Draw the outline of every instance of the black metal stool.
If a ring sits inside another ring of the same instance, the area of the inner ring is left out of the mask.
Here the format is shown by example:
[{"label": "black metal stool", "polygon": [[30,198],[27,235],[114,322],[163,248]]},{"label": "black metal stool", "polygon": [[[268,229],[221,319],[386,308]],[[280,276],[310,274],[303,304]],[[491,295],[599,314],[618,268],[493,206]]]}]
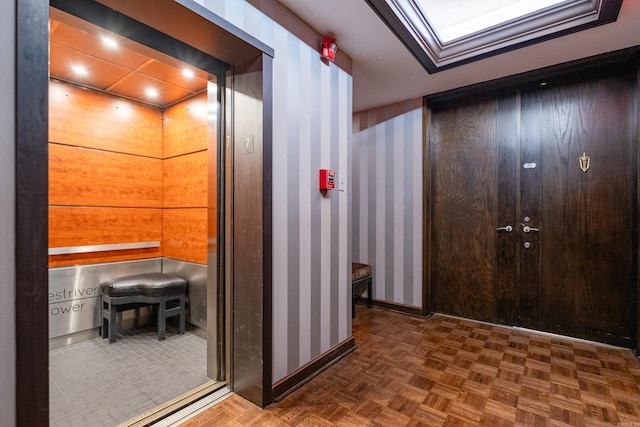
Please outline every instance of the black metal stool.
[{"label": "black metal stool", "polygon": [[174,275],[162,273],[144,273],[128,276],[118,277],[102,283],[102,338],[108,338],[110,343],[116,342],[117,330],[117,312],[123,311],[143,305],[158,304],[158,341],[165,340],[166,330],[166,318],[179,315],[179,333],[184,335],[186,316],[186,296],[187,280]]}]

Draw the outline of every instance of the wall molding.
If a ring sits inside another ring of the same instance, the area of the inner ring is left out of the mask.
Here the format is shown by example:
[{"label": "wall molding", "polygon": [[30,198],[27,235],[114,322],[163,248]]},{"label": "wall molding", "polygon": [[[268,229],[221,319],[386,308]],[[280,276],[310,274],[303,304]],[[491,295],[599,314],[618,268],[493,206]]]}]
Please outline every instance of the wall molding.
[{"label": "wall molding", "polygon": [[[405,305],[382,300],[373,300],[372,305],[383,309],[397,312],[413,316],[420,317],[426,317],[427,313],[420,307]],[[367,300],[361,300],[356,304],[365,304]]]},{"label": "wall molding", "polygon": [[355,350],[355,340],[352,336],[325,353],[319,356],[274,384],[273,389],[274,401],[279,401],[300,387],[326,369],[348,355]]}]

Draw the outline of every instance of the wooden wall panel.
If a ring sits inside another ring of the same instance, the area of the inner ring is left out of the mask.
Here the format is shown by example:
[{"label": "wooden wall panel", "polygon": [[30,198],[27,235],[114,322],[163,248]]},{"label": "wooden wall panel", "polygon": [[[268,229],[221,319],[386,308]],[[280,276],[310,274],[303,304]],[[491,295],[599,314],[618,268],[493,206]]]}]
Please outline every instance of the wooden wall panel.
[{"label": "wooden wall panel", "polygon": [[164,257],[202,264],[207,264],[207,208],[197,208],[193,209],[165,209],[163,219],[163,243]]},{"label": "wooden wall panel", "polygon": [[156,241],[161,241],[162,219],[162,209],[110,208],[81,208],[49,207],[49,244],[51,248],[60,247],[94,245],[137,242]]},{"label": "wooden wall panel", "polygon": [[[168,158],[188,153],[204,150],[208,148],[209,128],[207,122],[208,115],[207,102],[207,93],[205,92],[173,106],[165,110],[163,117],[163,158]],[[215,133],[215,126],[211,126],[211,131]]]},{"label": "wooden wall panel", "polygon": [[158,158],[162,158],[162,112],[156,109],[95,92],[78,88],[67,84],[50,81],[49,100],[49,141],[54,142]]},{"label": "wooden wall panel", "polygon": [[163,127],[163,202],[164,211],[163,228],[163,245],[165,257],[191,262],[207,264],[207,217],[208,195],[208,149],[209,138],[216,137],[208,132],[215,132],[215,126],[208,126],[207,92],[204,92],[167,109],[164,114]]},{"label": "wooden wall panel", "polygon": [[[105,95],[56,82],[50,82],[51,106],[49,161],[50,247],[66,247],[147,241],[167,241],[167,252],[160,248],[49,256],[50,267],[165,256],[181,260],[207,264],[207,191],[208,169],[207,148],[210,137],[207,122],[207,94],[203,93],[168,109],[164,118],[161,111]],[[163,160],[163,131],[166,131],[165,147],[168,159]]]},{"label": "wooden wall panel", "polygon": [[158,159],[55,144],[49,144],[49,205],[90,206],[162,207],[162,161]]},{"label": "wooden wall panel", "polygon": [[162,180],[163,206],[166,208],[207,207],[207,200],[208,158],[207,151],[199,152],[171,158],[163,161],[163,182]]},{"label": "wooden wall panel", "polygon": [[73,264],[79,264],[154,257],[162,256],[162,209],[110,208],[85,208],[49,207],[49,247],[53,248],[156,241],[161,243],[160,247],[142,250],[103,252],[97,252],[85,254],[54,256],[49,257],[50,267]]}]

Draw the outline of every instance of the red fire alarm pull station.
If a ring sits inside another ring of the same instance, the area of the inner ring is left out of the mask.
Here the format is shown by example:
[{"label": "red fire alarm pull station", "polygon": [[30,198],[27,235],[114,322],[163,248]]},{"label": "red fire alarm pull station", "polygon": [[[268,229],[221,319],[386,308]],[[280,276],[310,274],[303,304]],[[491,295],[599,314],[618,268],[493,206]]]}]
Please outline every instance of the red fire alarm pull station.
[{"label": "red fire alarm pull station", "polygon": [[320,169],[319,174],[319,189],[322,191],[335,189],[335,171],[327,169]]}]

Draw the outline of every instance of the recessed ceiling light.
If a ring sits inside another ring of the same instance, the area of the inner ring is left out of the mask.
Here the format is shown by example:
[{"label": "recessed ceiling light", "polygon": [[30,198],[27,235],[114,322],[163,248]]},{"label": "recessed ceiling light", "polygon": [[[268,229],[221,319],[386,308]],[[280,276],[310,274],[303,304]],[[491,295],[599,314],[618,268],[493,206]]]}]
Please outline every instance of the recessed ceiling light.
[{"label": "recessed ceiling light", "polygon": [[118,48],[118,44],[115,38],[108,36],[103,36],[101,40],[106,47],[110,49],[114,49]]},{"label": "recessed ceiling light", "polygon": [[194,71],[190,69],[184,68],[183,70],[182,68],[182,73],[185,78],[191,79],[195,77],[195,75]]},{"label": "recessed ceiling light", "polygon": [[84,76],[88,75],[88,71],[86,67],[82,65],[76,64],[75,64],[71,66],[71,68],[74,74],[78,76]]},{"label": "recessed ceiling light", "polygon": [[157,98],[159,94],[157,89],[153,88],[148,88],[144,90],[146,91],[145,92],[148,98]]}]

